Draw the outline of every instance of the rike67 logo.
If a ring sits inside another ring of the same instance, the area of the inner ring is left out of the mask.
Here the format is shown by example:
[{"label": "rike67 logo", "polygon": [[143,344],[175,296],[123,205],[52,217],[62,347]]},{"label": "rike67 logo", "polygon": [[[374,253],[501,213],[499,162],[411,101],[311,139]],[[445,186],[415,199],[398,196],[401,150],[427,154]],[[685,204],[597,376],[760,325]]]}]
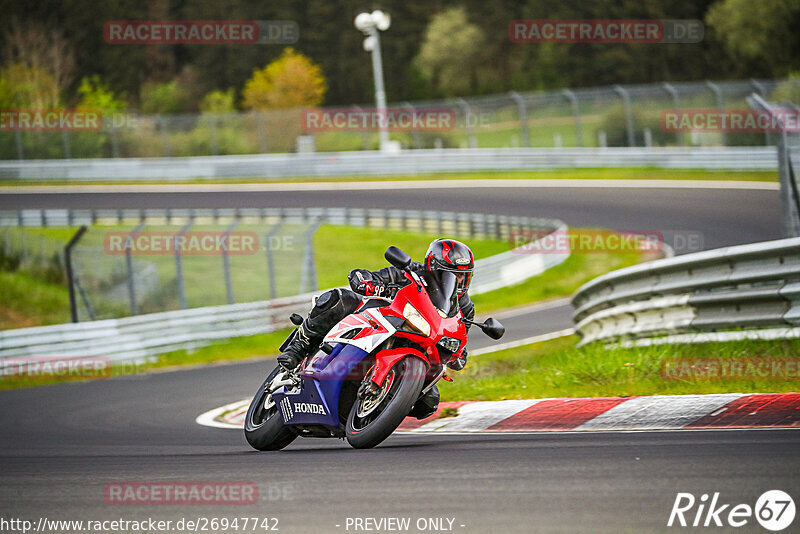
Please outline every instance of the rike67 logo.
[{"label": "rike67 logo", "polygon": [[782,531],[793,523],[796,512],[795,504],[791,496],[780,490],[769,490],[762,494],[756,501],[754,506],[745,503],[737,504],[725,503],[720,497],[720,493],[716,492],[709,498],[709,494],[702,494],[698,500],[692,493],[677,493],[667,524],[668,527],[676,526],[687,527],[729,527],[738,528],[752,523],[753,519],[764,528],[771,531]]}]

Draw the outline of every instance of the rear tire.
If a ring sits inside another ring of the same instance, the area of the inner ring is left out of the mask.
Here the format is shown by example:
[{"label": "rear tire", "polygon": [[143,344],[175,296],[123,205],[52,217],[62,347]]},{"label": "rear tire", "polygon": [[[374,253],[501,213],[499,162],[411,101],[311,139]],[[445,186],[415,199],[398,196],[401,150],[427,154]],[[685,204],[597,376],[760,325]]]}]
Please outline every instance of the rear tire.
[{"label": "rear tire", "polygon": [[384,397],[376,407],[365,414],[368,406],[368,399],[357,399],[350,410],[346,427],[346,437],[351,446],[355,448],[369,448],[374,447],[386,439],[400,424],[407,415],[418,397],[423,385],[426,373],[424,361],[414,356],[407,356],[396,363],[390,370],[385,379],[385,383],[391,380]]},{"label": "rear tire", "polygon": [[281,367],[277,365],[257,391],[251,403],[246,416],[244,431],[247,442],[255,449],[260,451],[279,450],[289,445],[298,435],[294,428],[284,425],[283,419],[278,411],[277,405],[273,402],[270,408],[265,408],[265,402],[267,398],[266,388],[280,371]]}]

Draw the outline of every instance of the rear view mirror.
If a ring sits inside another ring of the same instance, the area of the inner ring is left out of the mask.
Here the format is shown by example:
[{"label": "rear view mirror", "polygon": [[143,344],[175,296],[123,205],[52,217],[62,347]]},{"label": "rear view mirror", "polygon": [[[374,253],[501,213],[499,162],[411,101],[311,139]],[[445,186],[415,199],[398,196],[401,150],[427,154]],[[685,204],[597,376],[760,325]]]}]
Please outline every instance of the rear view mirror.
[{"label": "rear view mirror", "polygon": [[481,326],[483,332],[491,338],[497,340],[501,338],[505,333],[505,328],[500,322],[493,318],[488,318]]},{"label": "rear view mirror", "polygon": [[392,265],[399,269],[404,270],[411,264],[411,257],[406,253],[400,249],[394,246],[390,246],[385,253],[385,259]]}]

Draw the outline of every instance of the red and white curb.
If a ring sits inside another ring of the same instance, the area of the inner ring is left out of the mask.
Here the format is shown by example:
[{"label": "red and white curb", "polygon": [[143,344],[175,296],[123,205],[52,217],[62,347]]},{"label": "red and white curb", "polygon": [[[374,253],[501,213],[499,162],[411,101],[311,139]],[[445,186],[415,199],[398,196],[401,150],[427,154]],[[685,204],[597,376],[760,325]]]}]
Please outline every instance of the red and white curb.
[{"label": "red and white curb", "polygon": [[[443,402],[433,416],[420,421],[408,418],[399,427],[399,431],[418,433],[479,432],[574,431],[617,431],[754,428],[800,428],[800,393],[744,394],[733,393],[729,394],[630,397],[533,399],[525,400]],[[245,400],[211,410],[197,417],[197,424],[221,428],[242,429],[249,402]],[[440,417],[444,410],[457,412],[454,416]]]}]

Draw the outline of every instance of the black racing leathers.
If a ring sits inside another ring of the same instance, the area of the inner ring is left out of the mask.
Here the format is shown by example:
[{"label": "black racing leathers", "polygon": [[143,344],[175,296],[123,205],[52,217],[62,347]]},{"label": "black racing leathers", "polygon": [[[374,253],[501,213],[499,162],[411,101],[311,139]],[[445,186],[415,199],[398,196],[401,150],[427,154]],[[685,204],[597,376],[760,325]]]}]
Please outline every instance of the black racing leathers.
[{"label": "black racing leathers", "polygon": [[[353,269],[348,276],[352,290],[360,294],[370,296],[374,295],[392,297],[396,289],[407,285],[412,282],[406,278],[403,271],[393,266],[389,266],[376,271],[371,271],[364,269]],[[475,314],[474,305],[466,292],[459,296],[459,306],[464,317],[471,320]],[[426,269],[422,263],[412,262],[409,267],[413,271],[418,273]],[[470,325],[466,325],[468,330]]]}]

